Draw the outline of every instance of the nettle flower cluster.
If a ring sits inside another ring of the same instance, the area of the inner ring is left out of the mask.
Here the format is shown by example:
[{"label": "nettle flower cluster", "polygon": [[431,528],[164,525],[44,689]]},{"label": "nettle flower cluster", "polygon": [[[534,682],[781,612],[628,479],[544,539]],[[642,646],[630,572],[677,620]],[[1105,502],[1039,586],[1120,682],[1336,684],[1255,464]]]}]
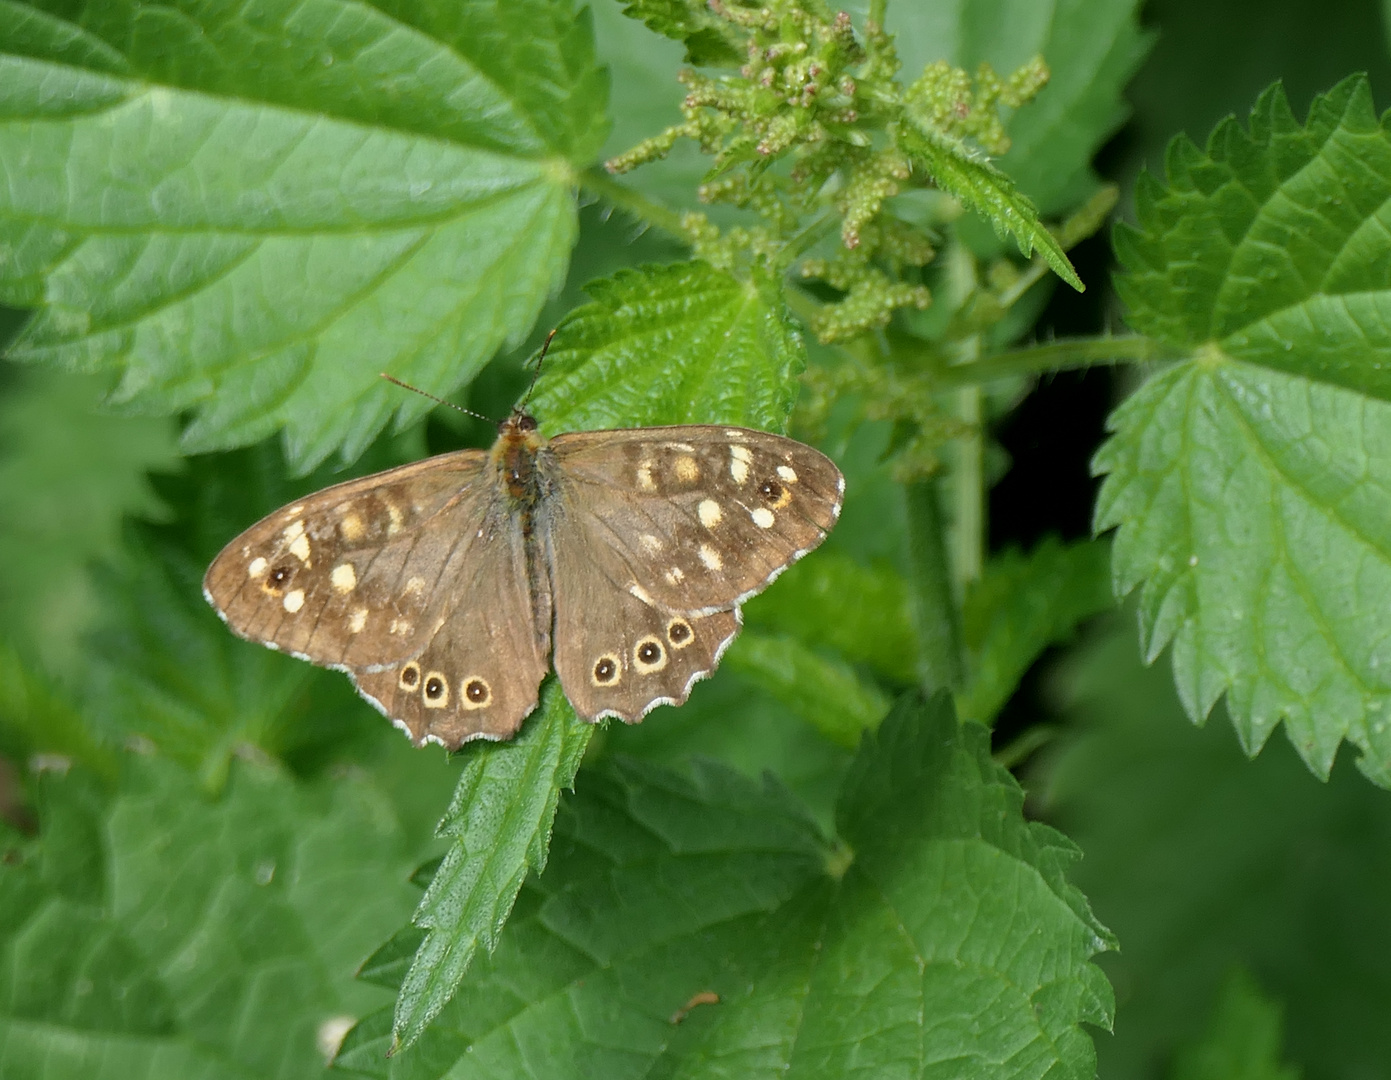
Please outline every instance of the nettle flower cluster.
[{"label": "nettle flower cluster", "polygon": [[[888,201],[908,188],[934,186],[920,149],[926,140],[995,156],[1009,148],[999,109],[1025,104],[1047,83],[1048,69],[1037,59],[1003,80],[986,64],[973,76],[942,61],[931,65],[906,89],[897,79],[900,63],[891,37],[872,20],[858,39],[849,15],[812,0],[776,0],[751,6],[728,0],[633,0],[626,11],[657,30],[685,41],[689,59],[714,72],[686,68],[678,77],[687,88],[682,121],[607,162],[609,172],[622,173],[666,155],[679,138],[694,139],[714,161],[698,192],[701,202],[728,204],[757,214],[760,224],[720,229],[703,213],[686,213],[682,224],[697,257],[726,268],[751,264],[778,275],[790,270],[834,296],[811,317],[812,328],[823,343],[842,342],[887,324],[896,309],[928,307],[932,297],[918,270],[934,258],[937,237],[891,213]],[[839,225],[839,244],[823,244]]]}]

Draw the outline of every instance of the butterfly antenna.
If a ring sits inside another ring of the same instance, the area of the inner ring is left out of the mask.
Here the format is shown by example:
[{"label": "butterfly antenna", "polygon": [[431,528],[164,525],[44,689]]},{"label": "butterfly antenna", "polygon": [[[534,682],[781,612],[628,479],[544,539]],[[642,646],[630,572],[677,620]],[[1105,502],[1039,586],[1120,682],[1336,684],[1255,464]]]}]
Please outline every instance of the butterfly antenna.
[{"label": "butterfly antenna", "polygon": [[550,331],[541,348],[535,362],[535,370],[527,391],[517,409],[518,413],[523,413],[530,398],[540,374],[543,362],[551,344],[558,331],[558,326]]},{"label": "butterfly antenna", "polygon": [[439,397],[385,373],[380,373],[380,377],[398,386],[416,393],[439,404],[495,425],[498,422],[491,418]]}]

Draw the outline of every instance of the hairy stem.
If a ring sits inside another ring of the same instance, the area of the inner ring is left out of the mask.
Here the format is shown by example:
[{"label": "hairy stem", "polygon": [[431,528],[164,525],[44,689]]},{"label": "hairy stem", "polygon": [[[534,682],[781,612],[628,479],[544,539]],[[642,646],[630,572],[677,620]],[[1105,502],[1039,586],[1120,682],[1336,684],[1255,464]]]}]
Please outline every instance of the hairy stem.
[{"label": "hairy stem", "polygon": [[581,188],[633,216],[643,223],[662,230],[683,242],[689,239],[682,225],[682,215],[616,180],[599,166],[593,166],[581,173],[579,179]]},{"label": "hairy stem", "polygon": [[905,488],[910,574],[910,604],[919,639],[918,673],[921,686],[930,693],[942,688],[955,689],[962,684],[964,671],[958,613],[948,563],[938,483],[935,479],[909,483]]},{"label": "hairy stem", "polygon": [[979,385],[1001,378],[1083,368],[1104,364],[1166,361],[1179,358],[1182,354],[1154,339],[1139,335],[1061,340],[998,353],[985,359],[948,368],[941,375],[944,385]]}]

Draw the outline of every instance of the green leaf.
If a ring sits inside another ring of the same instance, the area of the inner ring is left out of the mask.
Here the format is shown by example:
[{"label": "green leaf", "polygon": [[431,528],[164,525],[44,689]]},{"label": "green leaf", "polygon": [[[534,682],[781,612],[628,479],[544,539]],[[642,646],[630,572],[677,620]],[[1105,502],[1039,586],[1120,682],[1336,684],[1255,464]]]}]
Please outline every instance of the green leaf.
[{"label": "green leaf", "polygon": [[28,761],[34,754],[50,754],[81,763],[107,779],[115,780],[116,764],[112,749],[98,739],[72,701],[8,643],[0,641],[0,754],[16,762]]},{"label": "green leaf", "polygon": [[[130,758],[120,790],[108,806],[88,799],[78,773],[48,778],[41,836],[19,860],[0,864],[0,1075],[93,1078],[300,1078],[318,1071],[346,1023],[381,1006],[388,994],[353,980],[352,972],[374,942],[405,918],[414,897],[406,875],[420,853],[405,837],[383,795],[362,779],[300,786],[268,766],[239,761],[222,796],[210,803],[182,772],[164,760]],[[63,859],[91,852],[90,870],[78,878],[54,872]]]},{"label": "green leaf", "polygon": [[440,395],[468,381],[500,346],[524,336],[547,294],[560,282],[575,235],[573,175],[591,160],[604,135],[605,77],[593,60],[588,21],[565,0],[480,0],[344,7],[329,0],[277,0],[246,13],[180,1],[157,9],[108,5],[78,21],[15,3],[0,14],[0,59],[7,71],[0,137],[6,179],[0,201],[0,302],[39,308],[12,350],[15,357],[119,373],[114,400],[151,412],[192,411],[185,448],[202,450],[246,444],[282,429],[290,461],[303,471],[335,452],[355,458],[395,413],[400,425],[422,416],[430,403],[382,383],[382,368]]},{"label": "green leaf", "polygon": [[887,8],[886,27],[894,33],[906,80],[910,82],[927,64],[942,58],[969,71],[986,61],[999,73],[1011,72],[1040,54],[1050,68],[1050,81],[1033,102],[1010,115],[1006,126],[1012,145],[999,165],[1046,214],[1054,214],[1085,199],[1099,183],[1090,166],[1091,159],[1130,112],[1122,93],[1151,46],[1152,36],[1139,30],[1137,0],[1085,0],[1064,4],[1039,4],[1031,0],[1005,0],[997,3],[890,3]]},{"label": "green leaf", "polygon": [[145,478],[146,471],[172,469],[176,460],[173,433],[169,421],[116,416],[94,409],[102,388],[98,379],[19,369],[7,364],[0,371],[0,504],[5,508],[0,517],[0,623],[11,640],[37,656],[55,673],[71,678],[81,654],[80,638],[96,618],[96,601],[87,571],[90,563],[119,557],[120,520],[127,513],[158,517],[163,510]]},{"label": "green leaf", "polygon": [[727,20],[711,13],[703,0],[627,0],[623,10],[624,16],[642,21],[649,29],[686,44],[685,62],[698,65],[738,66],[745,58],[738,39],[732,33],[732,24]]},{"label": "green leaf", "polygon": [[962,718],[990,724],[1017,687],[1022,676],[1047,647],[1067,640],[1082,621],[1113,606],[1108,571],[1109,544],[1093,541],[1065,545],[1050,536],[1026,555],[1016,550],[1009,550],[988,561],[983,576],[970,587],[963,604],[962,627],[964,642],[971,658],[968,682],[956,700]]},{"label": "green leaf", "polygon": [[[325,468],[303,482],[285,483],[283,457],[269,445],[245,451],[188,459],[183,475],[158,478],[155,488],[173,513],[167,524],[131,523],[126,530],[126,558],[97,575],[105,611],[91,650],[97,662],[89,666],[88,715],[116,741],[138,735],[199,776],[211,791],[219,786],[232,758],[249,745],[305,768],[347,755],[358,743],[374,743],[387,729],[379,715],[356,696],[347,678],[240,639],[228,632],[201,594],[202,573],[224,542],[280,503],[337,478]],[[398,460],[388,447],[377,447],[359,464],[365,468]]]},{"label": "green leaf", "polygon": [[1170,187],[1141,183],[1140,230],[1118,230],[1117,245],[1128,272],[1117,284],[1131,306],[1131,324],[1185,352],[1190,358],[1155,377],[1110,418],[1114,436],[1093,461],[1095,472],[1107,474],[1096,509],[1097,530],[1119,526],[1113,550],[1116,589],[1122,594],[1140,585],[1141,646],[1151,660],[1172,641],[1175,676],[1189,717],[1200,723],[1223,692],[1247,753],[1256,754],[1280,720],[1311,769],[1326,777],[1342,738],[1362,750],[1361,767],[1376,782],[1391,786],[1391,657],[1381,627],[1391,592],[1391,380],[1391,345],[1379,312],[1391,302],[1386,276],[1391,254],[1379,217],[1391,189],[1391,142],[1373,115],[1365,81],[1352,78],[1315,103],[1305,128],[1295,122],[1278,87],[1261,96],[1247,133],[1230,121],[1214,131],[1206,152],[1177,140],[1169,156]]},{"label": "green leaf", "polygon": [[579,721],[554,681],[546,690],[540,710],[528,720],[520,735],[506,744],[484,745],[471,749],[449,808],[436,833],[451,843],[412,919],[416,926],[427,931],[401,984],[393,1025],[393,1049],[409,1048],[452,997],[480,948],[485,955],[493,950],[527,873],[544,868],[560,790],[570,786],[595,726]]},{"label": "green leaf", "polygon": [[1203,1039],[1178,1055],[1170,1072],[1170,1080],[1299,1080],[1299,1068],[1281,1064],[1282,1017],[1279,1005],[1268,997],[1250,975],[1238,968],[1228,978],[1220,992]]},{"label": "green leaf", "polygon": [[945,697],[929,705],[909,699],[866,741],[841,793],[838,818],[845,846],[828,848],[802,810],[781,791],[710,763],[696,763],[688,779],[638,763],[611,762],[587,771],[582,789],[561,808],[547,873],[527,885],[493,955],[476,963],[459,994],[414,1049],[374,1073],[369,1063],[381,1043],[381,1020],[368,1017],[344,1045],[369,1075],[478,1077],[788,1076],[900,1075],[1091,1076],[1095,1053],[1079,1022],[1109,1024],[1111,991],[1089,958],[1111,940],[1063,875],[1076,853],[1056,832],[1022,819],[1022,791],[991,759],[984,730],[956,722]]},{"label": "green leaf", "polygon": [[1039,220],[1037,210],[1027,197],[1018,191],[1015,182],[983,158],[974,154],[965,146],[926,129],[910,131],[904,127],[898,142],[925,170],[937,186],[983,216],[992,224],[999,236],[1011,236],[1027,258],[1036,251],[1059,276],[1080,292],[1085,288],[1058,242]]},{"label": "green leaf", "polygon": [[1031,801],[1040,814],[1066,831],[1085,852],[1073,876],[1125,945],[1100,961],[1125,999],[1114,1035],[1098,1042],[1102,1077],[1153,1076],[1156,1064],[1202,1038],[1208,1009],[1234,964],[1252,973],[1267,993],[1284,1005],[1287,1058],[1317,1078],[1376,1076],[1391,1058],[1391,1028],[1380,1021],[1391,1008],[1391,971],[1380,959],[1391,954],[1391,924],[1374,916],[1368,905],[1391,890],[1391,795],[1364,782],[1345,755],[1326,784],[1314,779],[1285,742],[1274,742],[1256,762],[1247,762],[1226,724],[1187,725],[1167,672],[1142,666],[1131,634],[1120,625],[1068,662],[1053,683],[1076,736],[1061,754],[1048,755],[1049,773],[1028,778]]},{"label": "green leaf", "polygon": [[574,310],[558,330],[531,402],[531,409],[551,432],[682,423],[731,423],[775,431],[784,431],[798,388],[797,378],[805,364],[804,349],[775,289],[757,281],[741,281],[700,261],[625,270],[586,287],[595,302]]},{"label": "green leaf", "polygon": [[[779,578],[776,587],[751,600],[743,612],[749,627],[794,635],[806,645],[831,649],[881,675],[905,685],[915,682],[918,649],[916,633],[906,599],[907,586],[902,576],[883,562],[868,566],[831,547],[793,565]],[[848,479],[847,499],[854,499],[858,491]],[[835,618],[826,618],[827,611],[834,611]]]},{"label": "green leaf", "polygon": [[745,632],[735,643],[724,663],[732,670],[744,674],[836,744],[852,749],[858,744],[862,733],[877,726],[889,709],[889,700],[875,684],[860,677],[851,666],[837,656],[820,654],[794,638]]}]

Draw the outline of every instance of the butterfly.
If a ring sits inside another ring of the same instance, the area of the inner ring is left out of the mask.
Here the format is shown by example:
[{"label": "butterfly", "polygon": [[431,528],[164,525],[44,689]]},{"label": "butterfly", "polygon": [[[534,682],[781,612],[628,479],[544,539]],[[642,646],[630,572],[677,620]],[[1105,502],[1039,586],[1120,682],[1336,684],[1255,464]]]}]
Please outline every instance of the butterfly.
[{"label": "butterfly", "polygon": [[236,635],[349,674],[360,693],[420,745],[434,741],[454,750],[472,739],[510,739],[537,704],[540,685],[551,665],[577,714],[590,722],[611,716],[634,724],[659,704],[683,704],[697,680],[712,673],[742,625],[740,606],[822,541],[839,517],[845,482],[837,466],[815,449],[776,434],[723,425],[689,425],[568,433],[546,440],[533,417],[519,408],[502,423],[491,451],[463,449],[327,488],[270,514],[227,544],[205,573],[204,595]]}]

